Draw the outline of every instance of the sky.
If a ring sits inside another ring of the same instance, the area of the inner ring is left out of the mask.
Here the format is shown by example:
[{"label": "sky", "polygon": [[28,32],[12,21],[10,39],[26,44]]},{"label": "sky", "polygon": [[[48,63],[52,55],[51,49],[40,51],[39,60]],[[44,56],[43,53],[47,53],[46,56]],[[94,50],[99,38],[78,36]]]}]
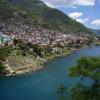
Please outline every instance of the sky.
[{"label": "sky", "polygon": [[70,17],[75,20],[85,25],[86,27],[96,29],[100,29],[100,0],[42,0],[45,4],[52,8],[54,8],[58,9],[63,12]]}]

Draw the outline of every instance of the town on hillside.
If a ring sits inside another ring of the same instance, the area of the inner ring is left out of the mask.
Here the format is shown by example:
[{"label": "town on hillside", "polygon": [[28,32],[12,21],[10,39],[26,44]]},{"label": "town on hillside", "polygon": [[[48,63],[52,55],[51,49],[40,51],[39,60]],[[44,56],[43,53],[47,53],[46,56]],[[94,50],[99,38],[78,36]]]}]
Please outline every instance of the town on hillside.
[{"label": "town on hillside", "polygon": [[[53,46],[59,44],[63,46],[81,47],[85,47],[89,42],[91,42],[89,38],[89,35],[87,34],[77,34],[79,35],[71,33],[66,33],[55,30],[47,29],[45,29],[40,26],[37,27],[33,25],[33,26],[26,25],[20,24],[10,24],[0,23],[0,47],[4,46],[6,44],[15,46],[14,45],[13,40],[15,39],[24,41],[25,42],[30,42],[30,43],[39,45],[44,46],[52,45]],[[97,40],[96,36],[95,38],[94,36],[94,40]]]}]

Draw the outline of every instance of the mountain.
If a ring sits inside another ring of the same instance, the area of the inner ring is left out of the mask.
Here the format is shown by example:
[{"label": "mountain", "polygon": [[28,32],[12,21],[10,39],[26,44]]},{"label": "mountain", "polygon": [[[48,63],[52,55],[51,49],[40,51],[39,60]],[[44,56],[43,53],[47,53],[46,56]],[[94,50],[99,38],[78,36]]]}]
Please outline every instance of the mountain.
[{"label": "mountain", "polygon": [[95,34],[100,36],[100,30],[98,29],[99,30],[95,29],[90,29],[91,31],[95,33]]},{"label": "mountain", "polygon": [[89,30],[83,25],[70,18],[62,12],[56,9],[51,8],[44,4],[42,1],[38,0],[0,0],[0,22],[11,22],[9,23],[13,22],[17,23],[18,22],[23,23],[34,24],[39,25],[45,28],[50,28],[56,30],[57,30],[68,33],[81,34],[89,34],[93,33]]}]

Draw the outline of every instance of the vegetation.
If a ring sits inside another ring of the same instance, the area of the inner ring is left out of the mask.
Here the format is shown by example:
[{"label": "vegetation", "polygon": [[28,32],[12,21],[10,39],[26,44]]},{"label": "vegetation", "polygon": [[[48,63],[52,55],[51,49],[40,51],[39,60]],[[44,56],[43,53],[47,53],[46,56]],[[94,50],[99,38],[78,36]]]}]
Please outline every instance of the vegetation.
[{"label": "vegetation", "polygon": [[[40,65],[45,61],[40,60],[42,59],[37,59],[37,55],[38,56],[35,52],[33,54],[33,49],[31,52],[30,49],[31,49],[29,45],[28,47],[28,44],[21,42],[23,41],[18,40],[14,40],[14,41],[16,45],[15,46],[17,47],[13,48],[12,46],[5,45],[4,47],[0,48],[0,74],[3,74],[4,71],[4,73],[8,72],[6,73],[11,74],[9,71],[16,73],[20,73],[18,72],[20,71],[24,72],[22,73],[27,72],[33,70],[34,70],[40,67]],[[10,69],[6,69],[6,68],[10,67]],[[7,67],[6,66],[7,64]]]},{"label": "vegetation", "polygon": [[[62,85],[60,86],[59,91],[59,92],[61,95],[60,99],[62,100],[66,100],[70,98],[70,100],[99,100],[100,98],[100,58],[98,57],[81,57],[77,62],[76,66],[73,66],[70,70],[69,76],[73,78],[77,78],[78,77],[80,78],[80,82],[78,83],[74,86],[70,88],[67,88]],[[92,80],[94,82],[90,84],[89,85],[88,87],[85,83],[85,79],[88,78]]]},{"label": "vegetation", "polygon": [[25,0],[0,0],[0,21],[5,21],[3,22],[8,21],[9,23],[12,18],[14,23],[19,22],[31,24],[43,26],[45,28],[50,28],[56,30],[62,31],[68,33],[81,34],[85,33],[86,34],[92,34],[92,32],[83,25],[82,24],[77,22],[74,20],[73,20],[66,15],[60,11],[59,10],[47,7],[42,1],[38,0],[27,0],[29,1]]},{"label": "vegetation", "polygon": [[[56,45],[57,51],[54,51],[53,49],[54,47],[49,46],[51,45],[45,46],[37,45],[30,43],[26,43],[26,42],[19,39],[14,39],[14,47],[6,45],[0,49],[0,61],[1,61],[0,65],[0,69],[1,71],[5,69],[7,68],[9,69],[6,71],[8,72],[6,73],[10,72],[8,70],[11,70],[10,71],[15,73],[14,70],[17,71],[15,70],[19,71],[23,71],[24,72],[28,70],[29,71],[34,70],[34,68],[36,69],[42,66],[40,65],[42,64],[49,59],[51,59],[57,56],[66,55],[70,53],[71,52],[61,46],[57,45],[57,47]],[[7,66],[6,68],[6,66],[3,65],[7,65]],[[0,72],[0,74],[1,73],[3,72]],[[11,67],[9,68],[8,67]]]},{"label": "vegetation", "polygon": [[5,70],[5,66],[3,65],[3,61],[5,61],[5,60],[13,50],[14,49],[10,46],[6,46],[8,45],[5,46],[1,48],[0,49],[0,74]]},{"label": "vegetation", "polygon": [[1,48],[0,49],[0,61],[4,61],[5,59],[5,57],[6,59],[9,55],[13,50],[14,49],[10,46],[6,46],[8,45],[5,46]]},{"label": "vegetation", "polygon": [[28,69],[33,68],[34,70],[35,67],[39,67],[39,66],[41,62],[38,60],[40,59],[38,59],[34,56],[27,53],[26,55],[23,55],[20,51],[16,50],[14,50],[9,56],[6,60],[5,62],[7,65],[8,63],[10,67],[14,70],[20,71],[25,70],[27,71]]},{"label": "vegetation", "polygon": [[4,66],[0,60],[0,74],[3,73],[4,69]]},{"label": "vegetation", "polygon": [[99,82],[100,78],[100,58],[94,57],[81,57],[78,61],[76,66],[72,67],[70,70],[70,76],[75,77],[79,77],[83,78],[83,79],[87,77],[92,79],[93,80],[98,80]]},{"label": "vegetation", "polygon": [[[22,53],[24,55],[28,53],[33,54],[31,55],[42,57],[40,58],[45,58],[45,59],[51,55],[52,56],[53,54],[53,56],[57,55],[61,54],[60,55],[65,53],[65,54],[69,53],[67,49],[67,46],[66,48],[59,45],[53,46],[51,47],[50,45],[46,46],[39,45],[30,43],[31,42],[26,43],[20,40],[16,40],[15,38],[14,43],[16,45],[17,49],[19,49]],[[56,47],[57,51],[54,51],[53,48]]]}]

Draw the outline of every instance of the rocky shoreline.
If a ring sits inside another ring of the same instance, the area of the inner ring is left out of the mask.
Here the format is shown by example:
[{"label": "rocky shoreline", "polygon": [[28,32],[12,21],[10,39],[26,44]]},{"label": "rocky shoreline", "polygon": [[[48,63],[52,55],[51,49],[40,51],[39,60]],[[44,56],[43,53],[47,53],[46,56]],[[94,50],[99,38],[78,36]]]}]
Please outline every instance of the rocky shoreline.
[{"label": "rocky shoreline", "polygon": [[[39,66],[32,67],[34,66],[28,67],[22,67],[15,70],[11,69],[12,68],[8,66],[7,68],[6,66],[6,70],[4,74],[1,75],[5,76],[9,76],[7,77],[12,76],[24,74],[29,72],[33,72],[31,71],[35,72],[40,70],[44,68],[43,64],[44,64],[49,61],[52,60],[57,57],[66,56],[71,54],[80,49],[81,49],[83,48],[75,49],[74,48],[72,49],[68,52],[64,52],[66,53],[56,55],[50,56],[44,60],[42,60],[41,64],[37,65]],[[90,48],[95,46],[90,46],[88,47],[83,47],[86,48]]]},{"label": "rocky shoreline", "polygon": [[57,57],[65,56],[69,55],[79,49],[74,49],[70,51],[70,52],[57,55],[52,55],[54,56],[49,57],[45,60],[42,60],[42,64],[38,65],[40,66],[32,67],[26,67],[20,68],[16,70],[11,69],[11,67],[7,67],[6,70],[5,74],[2,74],[9,77],[10,76],[12,76],[24,74],[29,72],[33,72],[31,71],[35,72],[40,70],[44,68],[43,64],[44,64],[49,61]]},{"label": "rocky shoreline", "polygon": [[27,67],[23,69],[15,70],[17,71],[12,71],[12,73],[6,73],[5,76],[12,76],[24,74],[32,71],[34,72],[39,70],[43,68],[43,66],[38,66],[40,67],[32,68],[27,68]]}]

